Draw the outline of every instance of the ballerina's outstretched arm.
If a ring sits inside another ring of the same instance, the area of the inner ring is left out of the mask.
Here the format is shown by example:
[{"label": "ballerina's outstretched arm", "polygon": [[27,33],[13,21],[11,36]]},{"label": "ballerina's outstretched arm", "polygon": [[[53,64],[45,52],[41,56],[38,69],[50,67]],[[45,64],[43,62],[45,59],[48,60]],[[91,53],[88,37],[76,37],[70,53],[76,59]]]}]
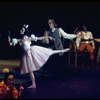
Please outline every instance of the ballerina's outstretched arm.
[{"label": "ballerina's outstretched arm", "polygon": [[43,40],[49,38],[50,40],[54,40],[55,42],[55,39],[49,36],[45,36],[47,37],[43,36],[41,37],[37,37],[37,40]]},{"label": "ballerina's outstretched arm", "polygon": [[33,41],[42,40],[49,38],[50,40],[55,41],[55,39],[49,36],[45,36],[37,37],[33,34],[32,33],[31,37],[28,38]]},{"label": "ballerina's outstretched arm", "polygon": [[9,45],[11,46],[15,46],[20,40],[20,39],[13,38],[11,43],[11,38],[12,37],[8,36]]}]

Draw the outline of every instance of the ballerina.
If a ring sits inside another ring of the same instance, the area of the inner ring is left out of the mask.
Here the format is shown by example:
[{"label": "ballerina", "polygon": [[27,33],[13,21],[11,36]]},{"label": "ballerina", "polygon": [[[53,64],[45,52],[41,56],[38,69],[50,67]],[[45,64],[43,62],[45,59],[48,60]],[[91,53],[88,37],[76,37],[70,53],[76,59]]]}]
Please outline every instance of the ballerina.
[{"label": "ballerina", "polygon": [[21,36],[22,34],[21,38],[18,39],[14,38],[13,37],[12,42],[10,36],[8,36],[8,40],[10,45],[11,46],[15,45],[14,46],[18,43],[20,44],[20,46],[23,50],[24,51],[22,57],[20,65],[20,74],[24,74],[28,73],[30,74],[31,82],[32,80],[32,85],[27,88],[36,88],[35,77],[33,71],[36,71],[40,69],[47,61],[51,55],[61,52],[65,52],[69,51],[69,48],[61,50],[54,50],[40,46],[35,45],[31,46],[31,41],[43,40],[44,39],[48,38],[53,41],[55,41],[55,39],[49,36],[36,37],[34,34],[31,34],[30,38],[27,34],[28,26],[30,25],[24,25],[20,31]]}]

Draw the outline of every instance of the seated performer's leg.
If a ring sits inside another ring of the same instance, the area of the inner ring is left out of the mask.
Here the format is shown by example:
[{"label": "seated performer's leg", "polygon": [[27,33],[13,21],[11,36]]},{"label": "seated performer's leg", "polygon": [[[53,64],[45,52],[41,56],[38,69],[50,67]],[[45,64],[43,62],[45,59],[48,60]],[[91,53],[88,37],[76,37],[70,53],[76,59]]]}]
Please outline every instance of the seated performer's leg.
[{"label": "seated performer's leg", "polygon": [[94,50],[92,46],[88,44],[86,48],[89,52],[90,54],[91,66],[94,68],[95,67],[94,62]]},{"label": "seated performer's leg", "polygon": [[84,52],[86,44],[85,46],[85,44],[81,44],[80,47],[80,54],[82,61],[82,67],[84,67]]}]

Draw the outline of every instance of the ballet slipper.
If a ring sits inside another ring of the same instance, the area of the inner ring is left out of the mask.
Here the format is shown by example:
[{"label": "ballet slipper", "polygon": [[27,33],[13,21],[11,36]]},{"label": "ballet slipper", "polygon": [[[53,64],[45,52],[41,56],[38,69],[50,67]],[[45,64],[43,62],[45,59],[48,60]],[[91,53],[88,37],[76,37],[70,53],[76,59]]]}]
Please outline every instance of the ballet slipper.
[{"label": "ballet slipper", "polygon": [[36,88],[36,84],[35,83],[33,84],[27,88]]}]

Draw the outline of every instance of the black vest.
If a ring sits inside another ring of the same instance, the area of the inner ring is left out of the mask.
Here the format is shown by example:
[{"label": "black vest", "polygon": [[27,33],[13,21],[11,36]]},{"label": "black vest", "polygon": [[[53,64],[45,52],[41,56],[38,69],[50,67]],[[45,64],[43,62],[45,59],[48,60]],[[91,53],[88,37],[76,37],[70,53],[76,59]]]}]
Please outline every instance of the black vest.
[{"label": "black vest", "polygon": [[[55,40],[52,44],[52,49],[61,50],[63,49],[63,46],[60,35],[59,34],[59,28],[55,28],[55,31],[54,32],[48,31],[49,32],[49,36],[53,37]],[[62,54],[64,53],[59,53],[60,56],[64,55]]]}]

